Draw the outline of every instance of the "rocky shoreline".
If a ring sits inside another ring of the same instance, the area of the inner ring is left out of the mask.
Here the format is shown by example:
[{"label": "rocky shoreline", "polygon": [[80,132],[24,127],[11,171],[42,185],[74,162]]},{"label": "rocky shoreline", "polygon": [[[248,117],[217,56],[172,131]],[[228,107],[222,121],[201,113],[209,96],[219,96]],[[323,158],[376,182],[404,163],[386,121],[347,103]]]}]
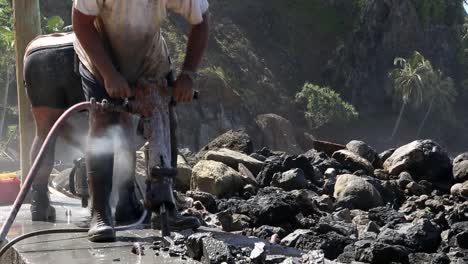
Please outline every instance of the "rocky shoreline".
[{"label": "rocky shoreline", "polygon": [[[230,131],[213,141],[196,154],[184,150],[179,158],[179,171],[185,182],[178,181],[178,188],[188,201],[184,213],[199,217],[203,225],[234,233],[257,237],[284,246],[293,247],[308,253],[301,258],[263,258],[253,261],[251,253],[239,254],[243,249],[232,249],[230,254],[216,260],[204,259],[204,263],[309,263],[468,263],[468,154],[462,154],[452,161],[441,146],[430,140],[420,140],[379,154],[364,142],[352,141],[343,149],[335,152],[330,156],[314,149],[299,155],[289,155],[264,148],[254,151],[249,136],[241,131]],[[203,259],[203,255],[192,255],[197,259]]]}]

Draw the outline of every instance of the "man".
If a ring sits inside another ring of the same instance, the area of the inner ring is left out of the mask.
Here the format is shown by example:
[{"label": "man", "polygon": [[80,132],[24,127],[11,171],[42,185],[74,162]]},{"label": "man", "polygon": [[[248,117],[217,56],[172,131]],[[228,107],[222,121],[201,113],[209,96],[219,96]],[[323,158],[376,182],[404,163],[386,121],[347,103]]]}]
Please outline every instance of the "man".
[{"label": "man", "polygon": [[[190,102],[193,95],[193,84],[195,73],[200,63],[208,38],[208,0],[137,0],[129,1],[107,0],[75,0],[73,12],[73,25],[76,36],[75,49],[82,63],[80,67],[84,92],[87,99],[94,98],[98,101],[107,98],[127,98],[137,95],[142,85],[153,87],[155,107],[152,116],[153,135],[149,136],[150,145],[161,144],[161,148],[157,149],[155,158],[150,157],[150,166],[171,166],[170,154],[167,150],[168,138],[167,110],[169,102],[163,80],[171,72],[171,67],[168,50],[160,31],[161,24],[165,18],[168,10],[181,14],[192,24],[187,46],[187,50],[183,68],[174,85],[173,96],[177,102]],[[108,139],[113,126],[121,124],[129,118],[124,114],[99,111],[95,111],[90,114],[90,127],[86,158],[92,205],[90,229],[88,233],[90,241],[113,241],[115,237],[109,203],[109,196],[112,188],[113,142]],[[196,220],[192,221],[194,229],[200,224]]]},{"label": "man", "polygon": [[[64,34],[41,35],[30,42],[26,50],[24,60],[24,77],[27,94],[30,100],[36,128],[36,132],[30,154],[32,162],[36,157],[38,152],[51,128],[64,111],[75,104],[85,100],[81,84],[81,79],[75,70],[75,54],[73,44],[76,36],[72,33],[62,33]],[[118,173],[126,176],[117,187],[118,193],[118,202],[116,207],[115,216],[116,221],[124,223],[135,221],[142,213],[134,191],[135,146],[130,146],[130,143],[121,142],[126,148],[119,151],[119,157],[127,157],[129,166],[118,166]],[[55,208],[51,206],[48,194],[48,186],[49,176],[53,168],[56,137],[54,137],[49,145],[34,181],[31,190],[31,217],[33,221],[55,221]],[[83,153],[86,140],[85,135],[88,129],[87,122],[87,116],[84,112],[74,116],[72,120],[68,120],[59,131],[59,135],[63,138],[64,142]],[[128,129],[127,134],[134,134]]]}]

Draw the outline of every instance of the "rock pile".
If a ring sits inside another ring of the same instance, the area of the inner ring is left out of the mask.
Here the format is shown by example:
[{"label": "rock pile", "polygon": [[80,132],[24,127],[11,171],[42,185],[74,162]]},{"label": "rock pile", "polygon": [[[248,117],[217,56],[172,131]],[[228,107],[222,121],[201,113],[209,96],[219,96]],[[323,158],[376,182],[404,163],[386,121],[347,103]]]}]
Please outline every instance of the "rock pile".
[{"label": "rock pile", "polygon": [[[194,165],[189,185],[192,191],[182,194],[194,200],[193,207],[185,209],[184,213],[197,216],[207,226],[238,234],[264,239],[267,245],[274,243],[304,251],[302,257],[273,256],[264,252],[265,244],[251,245],[250,249],[232,249],[219,242],[211,241],[208,235],[197,234],[187,240],[188,244],[212,243],[216,249],[223,252],[208,253],[194,246],[188,255],[205,263],[329,263],[468,263],[468,153],[460,155],[452,162],[441,146],[430,140],[415,141],[399,148],[386,151],[380,154],[363,142],[353,141],[346,145],[346,149],[337,151],[332,156],[313,150],[297,155],[290,155],[265,149],[255,151],[245,148],[240,151],[238,146],[249,142],[248,135],[237,136],[242,142],[228,142],[221,136],[215,142],[225,142],[220,148],[206,147],[193,160]],[[231,131],[227,136],[233,139]]]}]

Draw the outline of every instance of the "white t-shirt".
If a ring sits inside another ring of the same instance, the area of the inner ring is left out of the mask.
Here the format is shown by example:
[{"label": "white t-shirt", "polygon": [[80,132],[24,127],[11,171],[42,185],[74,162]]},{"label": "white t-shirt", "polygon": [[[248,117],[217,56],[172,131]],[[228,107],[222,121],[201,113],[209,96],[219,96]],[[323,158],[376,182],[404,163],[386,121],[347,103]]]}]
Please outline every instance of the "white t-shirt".
[{"label": "white t-shirt", "polygon": [[[85,14],[99,17],[101,23],[97,28],[99,32],[108,42],[114,62],[122,74],[131,84],[142,78],[152,78],[164,76],[170,71],[169,52],[160,30],[161,24],[167,15],[167,10],[180,14],[191,24],[196,25],[203,21],[203,15],[208,9],[209,5],[207,0],[74,0],[74,8]],[[91,61],[77,39],[74,42],[76,51],[81,61],[90,71],[94,72]]]}]

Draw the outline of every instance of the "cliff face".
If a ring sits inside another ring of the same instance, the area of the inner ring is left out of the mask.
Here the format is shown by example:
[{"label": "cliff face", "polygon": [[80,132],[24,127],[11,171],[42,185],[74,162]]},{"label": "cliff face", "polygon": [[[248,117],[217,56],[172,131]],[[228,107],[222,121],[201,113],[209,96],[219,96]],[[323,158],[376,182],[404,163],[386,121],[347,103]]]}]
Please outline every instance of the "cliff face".
[{"label": "cliff face", "polygon": [[[390,85],[387,74],[393,67],[393,58],[398,57],[409,57],[413,51],[419,51],[432,62],[435,68],[441,69],[444,73],[455,79],[459,78],[459,63],[460,39],[463,22],[463,15],[458,12],[453,12],[449,3],[442,12],[443,17],[438,21],[429,16],[425,18],[422,10],[418,8],[418,4],[426,1],[404,0],[370,0],[366,6],[357,30],[349,36],[344,45],[339,48],[336,54],[330,61],[327,69],[324,74],[328,82],[365,113],[383,114],[388,110],[381,106],[390,106],[389,98],[384,92],[384,87]],[[462,5],[453,10],[463,11]]]},{"label": "cliff face", "polygon": [[[322,85],[328,85],[339,92],[358,108],[362,119],[382,120],[389,124],[381,129],[387,130],[396,117],[396,108],[392,107],[391,96],[385,92],[389,84],[387,72],[393,68],[394,57],[406,57],[417,49],[437,67],[460,83],[464,77],[459,54],[464,13],[461,0],[276,0],[235,0],[210,0],[212,19],[209,45],[201,70],[202,75],[196,87],[201,93],[200,100],[190,105],[180,105],[178,109],[180,141],[181,145],[196,149],[202,147],[217,135],[231,128],[246,128],[254,138],[254,144],[263,140],[255,120],[258,115],[274,113],[290,120],[294,131],[289,137],[298,137],[297,142],[303,142],[302,136],[307,129],[299,106],[294,103],[294,96],[306,81]],[[186,41],[187,25],[179,16],[171,15],[163,33],[170,46],[175,63],[178,67],[183,59]],[[342,129],[331,129],[313,132],[321,138],[344,141],[357,136],[375,144],[376,137],[365,132],[380,125],[359,122],[348,127],[345,134]],[[69,3],[49,0],[41,2],[45,16],[60,14],[64,17],[69,17]],[[373,133],[388,133],[388,130]]]}]

